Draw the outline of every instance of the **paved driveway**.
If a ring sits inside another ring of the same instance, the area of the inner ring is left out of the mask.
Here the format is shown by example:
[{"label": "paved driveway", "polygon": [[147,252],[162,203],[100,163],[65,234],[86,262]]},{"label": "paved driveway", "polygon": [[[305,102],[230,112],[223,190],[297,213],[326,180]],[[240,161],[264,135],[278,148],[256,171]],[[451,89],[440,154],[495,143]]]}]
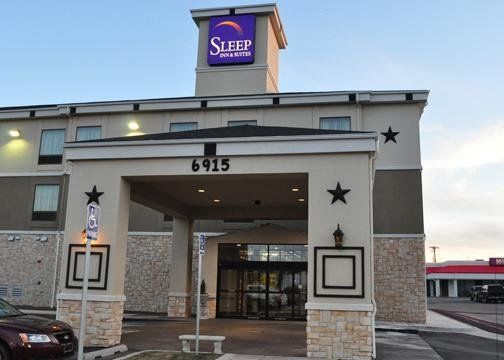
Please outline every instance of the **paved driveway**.
[{"label": "paved driveway", "polygon": [[428,298],[428,305],[429,309],[436,311],[442,314],[477,327],[484,330],[500,334],[504,334],[504,303],[483,303],[471,302],[469,298]]},{"label": "paved driveway", "polygon": [[[221,319],[201,320],[201,334],[216,335],[223,335],[227,338],[223,345],[223,351],[229,353],[263,355],[296,356],[302,357],[306,356],[306,323],[302,321],[273,321],[251,320]],[[194,334],[195,329],[194,320],[185,320],[183,321],[127,321],[123,323],[123,334],[122,341],[132,350],[160,349],[171,350],[181,350],[181,344],[177,336],[184,334]],[[211,343],[202,343],[201,351],[213,351]]]}]

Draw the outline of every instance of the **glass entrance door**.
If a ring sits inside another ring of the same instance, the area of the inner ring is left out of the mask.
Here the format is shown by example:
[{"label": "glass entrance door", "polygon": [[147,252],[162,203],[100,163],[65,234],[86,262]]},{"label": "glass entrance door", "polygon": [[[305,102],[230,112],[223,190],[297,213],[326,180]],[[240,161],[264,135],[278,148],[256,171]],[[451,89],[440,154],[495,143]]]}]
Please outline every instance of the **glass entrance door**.
[{"label": "glass entrance door", "polygon": [[257,319],[304,319],[306,315],[305,304],[307,300],[307,269],[287,269],[277,270],[273,268],[261,269],[254,269],[226,268],[228,266],[219,268],[218,317],[235,317]]},{"label": "glass entrance door", "polygon": [[219,244],[219,253],[217,311],[217,317],[233,317],[263,319],[306,319],[305,304],[307,300],[307,276],[306,247],[302,245],[260,245],[248,244],[244,245],[228,244]]}]

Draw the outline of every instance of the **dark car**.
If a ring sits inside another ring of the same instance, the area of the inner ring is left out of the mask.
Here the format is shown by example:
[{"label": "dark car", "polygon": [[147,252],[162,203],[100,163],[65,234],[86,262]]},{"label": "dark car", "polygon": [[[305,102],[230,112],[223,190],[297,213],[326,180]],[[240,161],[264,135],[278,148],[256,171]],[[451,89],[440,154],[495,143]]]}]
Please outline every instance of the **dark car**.
[{"label": "dark car", "polygon": [[77,346],[77,340],[71,327],[67,323],[49,319],[25,314],[15,308],[0,298],[0,360],[21,360],[44,359],[52,359],[69,356],[74,353]]},{"label": "dark car", "polygon": [[483,286],[479,285],[478,285],[471,287],[470,296],[470,300],[473,301],[478,301],[479,293],[480,293]]},{"label": "dark car", "polygon": [[486,303],[491,302],[496,302],[503,301],[504,303],[504,288],[502,285],[498,284],[491,284],[489,285],[484,285],[481,290],[478,296],[478,301]]}]

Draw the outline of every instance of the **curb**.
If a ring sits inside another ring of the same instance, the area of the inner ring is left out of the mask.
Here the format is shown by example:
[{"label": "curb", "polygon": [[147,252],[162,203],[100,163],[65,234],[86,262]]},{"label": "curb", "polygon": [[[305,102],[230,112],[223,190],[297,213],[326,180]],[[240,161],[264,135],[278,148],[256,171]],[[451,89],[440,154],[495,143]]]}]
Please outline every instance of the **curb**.
[{"label": "curb", "polygon": [[90,352],[84,354],[84,359],[87,360],[92,360],[97,358],[101,358],[114,355],[120,353],[125,352],[129,351],[128,350],[127,346],[123,344],[118,345]]}]

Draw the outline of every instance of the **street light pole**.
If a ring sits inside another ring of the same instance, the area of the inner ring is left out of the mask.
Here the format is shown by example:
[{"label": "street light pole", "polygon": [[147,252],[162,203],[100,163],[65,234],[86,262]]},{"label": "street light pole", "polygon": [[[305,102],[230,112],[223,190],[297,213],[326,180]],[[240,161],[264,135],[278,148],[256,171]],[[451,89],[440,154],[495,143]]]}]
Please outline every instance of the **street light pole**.
[{"label": "street light pole", "polygon": [[83,360],[84,358],[83,350],[85,338],[86,323],[87,313],[87,295],[88,289],[89,267],[90,263],[91,241],[93,240],[86,238],[85,264],[82,292],[81,310],[81,314],[78,344],[78,360]]},{"label": "street light pole", "polygon": [[432,248],[433,254],[433,262],[436,263],[437,263],[436,254],[436,250],[440,248],[437,246],[430,246],[431,250]]}]

